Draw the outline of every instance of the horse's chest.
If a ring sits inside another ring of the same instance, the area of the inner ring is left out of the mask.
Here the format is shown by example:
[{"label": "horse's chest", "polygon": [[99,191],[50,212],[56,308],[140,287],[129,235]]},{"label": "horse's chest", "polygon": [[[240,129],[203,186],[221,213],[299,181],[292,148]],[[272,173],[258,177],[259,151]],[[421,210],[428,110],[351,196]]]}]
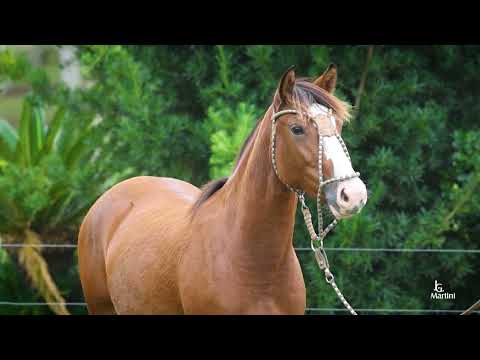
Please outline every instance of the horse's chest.
[{"label": "horse's chest", "polygon": [[296,258],[286,263],[284,267],[275,272],[268,273],[252,270],[240,269],[226,258],[218,257],[214,262],[205,263],[202,271],[190,273],[189,279],[185,279],[182,288],[182,303],[186,313],[231,314],[303,314],[306,300],[305,287],[300,267]]}]

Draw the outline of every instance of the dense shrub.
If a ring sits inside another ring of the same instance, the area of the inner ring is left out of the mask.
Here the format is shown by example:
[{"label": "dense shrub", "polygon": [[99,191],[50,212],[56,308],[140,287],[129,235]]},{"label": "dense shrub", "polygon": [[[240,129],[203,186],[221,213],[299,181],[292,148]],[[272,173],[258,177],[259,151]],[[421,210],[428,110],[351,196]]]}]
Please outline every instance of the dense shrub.
[{"label": "dense shrub", "polygon": [[[166,47],[134,47],[129,50],[171,89],[178,89],[179,98],[172,110],[178,109],[196,119],[203,118],[209,134],[211,177],[227,176],[244,138],[269,105],[280,75],[291,64],[296,64],[300,75],[318,76],[331,61],[339,64],[339,80],[337,96],[355,105],[361,95],[361,107],[356,110],[356,118],[345,127],[344,137],[351,151],[354,165],[368,184],[370,199],[368,205],[361,214],[341,223],[327,241],[329,247],[477,248],[474,238],[478,235],[477,191],[478,187],[478,139],[474,114],[480,105],[474,100],[479,94],[479,76],[476,69],[480,58],[477,47],[430,46],[420,47],[398,47],[376,46],[366,69],[367,47],[321,46],[206,46]],[[355,306],[363,308],[464,308],[474,300],[473,281],[478,255],[456,254],[333,252],[329,255],[338,281]],[[333,307],[340,305],[333,292],[323,280],[310,254],[302,254],[301,258],[307,280],[309,307]],[[432,302],[429,297],[435,279],[447,283],[448,288],[457,291],[457,301]],[[295,240],[296,246],[307,246],[307,234],[298,213]],[[360,79],[366,73],[365,88],[359,89]]]},{"label": "dense shrub", "polygon": [[[99,115],[102,120],[89,142],[104,154],[96,160],[95,169],[104,176],[131,168],[131,173],[175,177],[200,185],[212,178],[228,175],[242,142],[269,105],[281,74],[288,66],[295,64],[299,75],[316,77],[333,61],[339,68],[338,97],[360,107],[355,110],[355,119],[344,128],[343,136],[352,156],[354,168],[360,172],[369,189],[369,202],[361,214],[340,223],[325,242],[328,247],[429,248],[476,248],[479,234],[479,130],[477,122],[480,76],[478,69],[480,58],[479,46],[272,46],[268,45],[246,46],[169,46],[78,46],[78,54],[84,76],[93,81],[90,87],[71,91],[51,82],[39,72],[18,59],[0,58],[0,76],[3,68],[10,78],[27,80],[33,84],[34,91],[45,103],[64,106],[79,121]],[[400,308],[463,309],[474,301],[479,292],[476,269],[479,259],[478,254],[440,253],[329,252],[329,257],[337,282],[355,308]],[[342,308],[335,294],[324,281],[310,253],[300,253],[300,257],[307,284],[309,307]],[[458,295],[455,301],[432,301],[429,296],[436,279]],[[308,237],[298,212],[294,243],[299,247],[308,247]]]}]

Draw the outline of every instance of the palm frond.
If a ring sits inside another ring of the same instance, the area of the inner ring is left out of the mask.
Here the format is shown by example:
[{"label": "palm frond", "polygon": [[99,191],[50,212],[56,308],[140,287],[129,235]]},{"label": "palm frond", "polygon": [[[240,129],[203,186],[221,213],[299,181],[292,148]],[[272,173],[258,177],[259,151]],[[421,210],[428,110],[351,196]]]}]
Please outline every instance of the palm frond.
[{"label": "palm frond", "polygon": [[22,113],[20,120],[19,131],[19,138],[17,143],[16,152],[16,157],[17,163],[22,165],[26,167],[31,166],[31,133],[30,129],[32,120],[32,105],[30,100],[26,99],[23,104]]},{"label": "palm frond", "polygon": [[50,153],[54,147],[55,141],[59,134],[62,128],[62,123],[63,125],[66,113],[65,108],[60,107],[56,112],[50,124],[48,129],[46,141],[42,152],[44,155]]},{"label": "palm frond", "polygon": [[[65,301],[50,274],[47,263],[38,248],[30,247],[22,247],[18,255],[20,264],[24,267],[33,285],[49,305],[52,311],[59,315],[69,315],[69,312],[64,305]],[[41,244],[39,236],[31,230],[26,230],[24,244],[27,245],[36,245]]]},{"label": "palm frond", "polygon": [[11,162],[14,158],[15,150],[18,140],[18,136],[16,131],[11,124],[6,121],[7,120],[0,119],[0,158]]},{"label": "palm frond", "polygon": [[37,105],[33,107],[32,119],[30,126],[30,142],[32,162],[34,164],[36,164],[40,157],[42,148],[45,141],[46,134],[45,133],[45,113],[43,107]]}]

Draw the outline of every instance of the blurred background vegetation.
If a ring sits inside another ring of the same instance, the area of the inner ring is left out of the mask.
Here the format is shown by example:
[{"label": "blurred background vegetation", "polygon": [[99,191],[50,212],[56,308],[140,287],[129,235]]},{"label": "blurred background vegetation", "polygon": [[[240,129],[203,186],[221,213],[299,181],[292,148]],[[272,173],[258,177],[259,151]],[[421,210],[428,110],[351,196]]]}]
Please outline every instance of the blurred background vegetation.
[{"label": "blurred background vegetation", "polygon": [[[274,46],[268,45],[236,46],[10,46],[0,45],[0,242],[4,244],[75,244],[79,225],[90,205],[112,185],[130,176],[145,175],[176,177],[199,186],[211,179],[228,175],[241,145],[253,126],[270,104],[280,76],[289,65],[296,64],[298,76],[319,76],[331,61],[339,66],[339,79],[336,95],[355,106],[355,119],[345,127],[343,135],[351,154],[354,168],[360,172],[370,191],[369,203],[359,215],[340,223],[327,240],[327,247],[477,249],[480,232],[480,133],[478,117],[480,110],[480,46]],[[464,253],[434,253],[330,252],[329,256],[337,281],[354,308],[465,309],[480,297],[480,255]],[[75,248],[0,248],[0,302],[82,302]],[[317,269],[312,253],[299,253],[307,287],[308,307],[342,308],[340,303]],[[0,314],[85,314],[85,307],[41,306],[0,306]],[[430,300],[434,280],[442,282],[447,290],[456,293],[456,300]],[[308,236],[298,211],[294,243],[296,247],[308,247]]]}]

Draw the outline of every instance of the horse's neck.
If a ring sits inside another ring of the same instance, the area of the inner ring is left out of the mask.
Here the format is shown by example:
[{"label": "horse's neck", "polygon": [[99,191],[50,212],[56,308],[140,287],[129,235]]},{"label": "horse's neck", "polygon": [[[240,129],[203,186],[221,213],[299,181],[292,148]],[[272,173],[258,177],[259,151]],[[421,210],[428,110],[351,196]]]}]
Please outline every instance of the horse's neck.
[{"label": "horse's neck", "polygon": [[232,262],[239,264],[242,268],[267,275],[272,274],[280,267],[292,250],[292,242],[297,200],[293,193],[287,190],[277,177],[272,166],[270,145],[272,108],[270,108],[260,124],[250,143],[247,147],[233,175],[226,184],[228,197],[226,203],[228,216],[232,225],[227,246],[231,250]]}]

